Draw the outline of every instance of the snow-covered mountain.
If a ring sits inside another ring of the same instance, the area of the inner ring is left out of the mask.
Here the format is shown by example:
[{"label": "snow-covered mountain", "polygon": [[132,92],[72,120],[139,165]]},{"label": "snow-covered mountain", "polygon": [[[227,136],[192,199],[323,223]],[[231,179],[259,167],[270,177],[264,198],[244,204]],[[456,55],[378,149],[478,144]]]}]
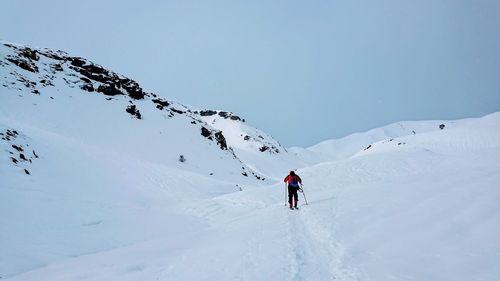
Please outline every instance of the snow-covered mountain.
[{"label": "snow-covered mountain", "polygon": [[[474,119],[401,122],[336,140],[329,140],[309,148],[286,148],[268,134],[250,126],[243,118],[229,111],[192,108],[145,90],[135,81],[82,58],[55,51],[6,43],[0,45],[0,259],[0,278],[7,280],[379,280],[497,280],[499,275],[500,199],[500,112]],[[292,211],[284,207],[285,196],[282,179],[291,168],[298,168],[309,205],[300,197],[301,209]]]},{"label": "snow-covered mountain", "polygon": [[[308,148],[293,147],[289,149],[295,155],[310,163],[340,160],[349,158],[361,151],[369,150],[373,147],[379,145],[379,142],[391,142],[395,139],[403,138],[408,136],[426,133],[428,132],[437,131],[452,127],[457,123],[453,120],[435,120],[433,121],[404,121],[395,123],[382,127],[373,129],[366,132],[355,133],[342,138],[327,140]],[[397,141],[393,143],[400,145],[404,144]]]},{"label": "snow-covered mountain", "polygon": [[[63,52],[5,43],[0,45],[0,158],[3,164],[0,169],[2,214],[0,224],[4,234],[0,242],[4,248],[4,254],[13,262],[0,262],[0,277],[33,268],[61,257],[73,256],[132,243],[138,238],[155,237],[171,226],[174,220],[182,222],[185,218],[171,209],[180,208],[184,202],[273,183],[240,160],[232,146],[233,136],[218,129],[204,120],[206,110],[196,110],[146,91],[135,81],[83,58],[71,56]],[[246,125],[232,114],[219,111],[217,115],[222,119],[231,114],[230,121],[236,129],[243,125],[253,149],[254,158],[287,152],[266,134],[254,135],[257,131]],[[160,224],[153,217],[170,217],[168,223]],[[114,227],[95,231],[107,222],[113,221]],[[273,146],[274,151],[264,151],[264,145]],[[132,225],[138,229],[134,234],[127,228]],[[117,229],[124,235],[115,236]],[[154,208],[167,210],[159,213]]]},{"label": "snow-covered mountain", "polygon": [[[255,155],[264,153],[277,154],[287,151],[269,136],[244,124],[244,120],[229,112],[193,109],[146,91],[135,81],[83,58],[71,56],[61,51],[31,48],[13,44],[5,43],[0,46],[1,59],[0,64],[0,74],[2,78],[2,122],[6,127],[27,125],[59,135],[83,141],[88,144],[102,144],[156,163],[168,165],[219,178],[228,179],[229,175],[243,176],[264,181],[265,177],[247,166],[234,153],[234,149],[244,147]],[[182,162],[178,161],[181,155],[188,161]],[[213,111],[216,116],[209,116]],[[21,124],[12,124],[8,122],[16,122]]]}]

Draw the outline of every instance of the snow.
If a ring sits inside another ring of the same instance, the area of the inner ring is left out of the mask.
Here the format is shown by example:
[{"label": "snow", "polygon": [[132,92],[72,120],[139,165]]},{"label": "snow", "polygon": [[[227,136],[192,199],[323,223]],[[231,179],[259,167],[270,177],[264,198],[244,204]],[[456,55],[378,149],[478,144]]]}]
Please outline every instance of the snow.
[{"label": "snow", "polygon": [[[309,148],[284,148],[270,136],[244,122],[212,116],[198,118],[194,112],[169,116],[168,111],[158,110],[148,99],[132,101],[140,109],[143,120],[133,119],[124,109],[131,101],[127,97],[114,97],[110,100],[99,94],[85,92],[64,82],[71,69],[66,69],[55,78],[55,86],[39,87],[40,96],[19,85],[0,88],[0,130],[2,138],[14,130],[19,134],[0,141],[0,226],[0,278],[11,281],[30,280],[378,280],[497,280],[500,275],[500,160],[500,112],[474,119],[400,122],[336,140],[330,140]],[[299,210],[286,209],[283,177],[294,168],[303,179],[308,206],[300,193]],[[8,63],[0,64],[0,73],[4,83],[16,81],[14,71],[38,82],[41,77]],[[200,126],[222,131],[231,149],[223,150],[216,143],[200,136]],[[275,146],[281,153],[259,150],[263,145]],[[267,177],[263,180],[241,174],[242,170]],[[42,57],[38,63],[41,69],[53,61]],[[196,109],[174,103],[174,107],[184,111]],[[12,53],[7,47],[1,47],[1,54]],[[186,157],[185,164],[177,161],[180,154]],[[29,159],[21,162],[21,152]],[[13,145],[23,149],[20,153]]]}]

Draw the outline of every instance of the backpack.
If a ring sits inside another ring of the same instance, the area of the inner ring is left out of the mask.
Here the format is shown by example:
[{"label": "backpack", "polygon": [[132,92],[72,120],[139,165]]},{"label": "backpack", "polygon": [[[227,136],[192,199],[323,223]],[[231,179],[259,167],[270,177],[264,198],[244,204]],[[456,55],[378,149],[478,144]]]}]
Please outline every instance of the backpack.
[{"label": "backpack", "polygon": [[299,177],[295,175],[296,176],[290,176],[290,179],[288,183],[290,186],[297,187],[299,186]]}]

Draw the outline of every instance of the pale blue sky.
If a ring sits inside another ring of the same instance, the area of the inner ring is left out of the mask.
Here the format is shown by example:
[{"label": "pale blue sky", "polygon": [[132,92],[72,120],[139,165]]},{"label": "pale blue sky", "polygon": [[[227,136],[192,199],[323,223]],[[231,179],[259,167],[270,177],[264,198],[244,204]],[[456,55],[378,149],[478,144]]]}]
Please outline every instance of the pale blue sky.
[{"label": "pale blue sky", "polygon": [[0,39],[63,50],[92,60],[138,81],[145,89],[175,100],[202,108],[224,109],[238,113],[251,124],[273,135],[285,145],[310,146],[324,139],[335,138],[402,120],[445,119],[480,116],[500,110],[500,0],[415,0],[275,1],[134,1],[2,0],[2,16],[0,20]]}]

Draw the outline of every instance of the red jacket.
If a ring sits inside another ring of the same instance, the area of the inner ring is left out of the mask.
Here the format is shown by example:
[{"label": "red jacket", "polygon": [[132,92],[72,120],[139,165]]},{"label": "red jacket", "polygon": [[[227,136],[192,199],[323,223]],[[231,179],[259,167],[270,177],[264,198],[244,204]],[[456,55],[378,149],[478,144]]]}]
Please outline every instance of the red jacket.
[{"label": "red jacket", "polygon": [[290,184],[288,185],[293,185],[298,186],[299,183],[302,184],[302,182],[301,178],[297,175],[291,176],[293,175],[287,175],[289,176],[285,177],[284,182]]}]

